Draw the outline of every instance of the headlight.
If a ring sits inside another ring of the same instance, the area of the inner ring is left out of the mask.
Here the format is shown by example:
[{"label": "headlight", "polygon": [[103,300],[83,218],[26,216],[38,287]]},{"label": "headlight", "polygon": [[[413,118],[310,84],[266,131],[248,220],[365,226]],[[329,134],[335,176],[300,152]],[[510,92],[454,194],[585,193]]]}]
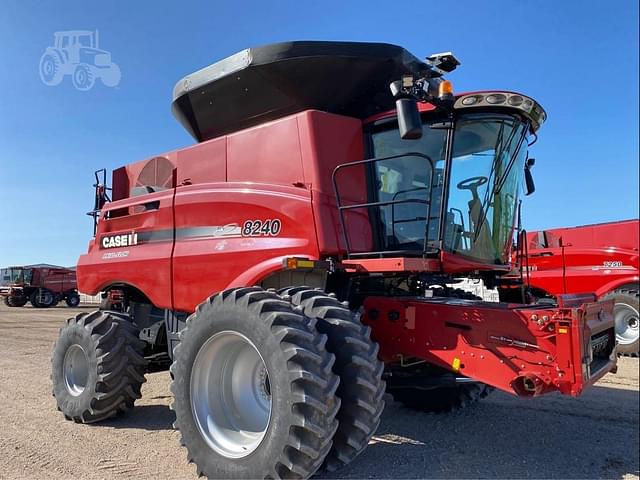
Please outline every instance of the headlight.
[{"label": "headlight", "polygon": [[486,97],[486,102],[490,104],[504,104],[507,99],[506,95],[500,94],[491,94]]},{"label": "headlight", "polygon": [[533,128],[536,131],[546,119],[546,114],[543,108],[534,100],[521,94],[497,91],[495,92],[487,92],[464,95],[457,98],[453,108],[457,109],[487,107],[502,107],[516,110],[522,113],[531,120]]}]

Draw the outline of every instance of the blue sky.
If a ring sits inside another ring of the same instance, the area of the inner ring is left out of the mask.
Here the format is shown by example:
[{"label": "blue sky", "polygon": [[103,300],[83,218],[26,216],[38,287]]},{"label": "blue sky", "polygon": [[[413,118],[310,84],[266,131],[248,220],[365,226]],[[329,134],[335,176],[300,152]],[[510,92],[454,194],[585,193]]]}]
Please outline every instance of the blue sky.
[{"label": "blue sky", "polygon": [[[294,39],[376,41],[400,44],[419,56],[451,50],[462,60],[462,66],[450,76],[457,91],[500,88],[521,91],[539,100],[550,116],[530,154],[538,159],[534,171],[538,191],[524,201],[525,226],[529,229],[607,221],[638,217],[638,2],[634,0],[578,1],[375,2],[371,1],[331,2],[292,1],[198,2],[44,2],[4,0],[0,16],[0,265],[45,262],[70,265],[85,251],[92,232],[91,219],[84,214],[92,207],[92,173],[101,166],[110,169],[194,142],[169,113],[173,84],[185,75],[247,47]],[[87,92],[75,90],[68,77],[57,87],[44,86],[37,71],[40,58],[56,30],[99,29],[101,47],[111,52],[123,75],[116,89],[98,84]]]}]

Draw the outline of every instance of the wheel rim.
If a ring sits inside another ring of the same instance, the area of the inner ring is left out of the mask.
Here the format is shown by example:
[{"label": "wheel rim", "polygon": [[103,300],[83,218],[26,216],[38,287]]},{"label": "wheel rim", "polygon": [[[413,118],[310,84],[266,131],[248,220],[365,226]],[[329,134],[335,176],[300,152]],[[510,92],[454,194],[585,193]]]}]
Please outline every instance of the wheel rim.
[{"label": "wheel rim", "polygon": [[82,394],[86,387],[89,374],[89,363],[88,358],[83,348],[77,344],[73,344],[68,348],[63,361],[63,374],[66,387],[69,393],[74,396],[78,396]]},{"label": "wheel rim", "polygon": [[210,447],[219,454],[229,458],[239,458],[250,454],[257,448],[265,436],[270,421],[272,404],[270,383],[266,367],[260,354],[253,343],[244,335],[231,331],[223,331],[209,338],[200,349],[193,364],[190,382],[191,405],[195,422],[200,433]]},{"label": "wheel rim", "polygon": [[53,61],[51,59],[47,58],[44,62],[43,67],[43,73],[45,77],[49,80],[53,77],[54,71],[55,70]]},{"label": "wheel rim", "polygon": [[630,305],[618,303],[614,307],[614,313],[616,336],[619,343],[625,345],[633,343],[638,340],[640,328],[639,330],[640,319],[638,311]]},{"label": "wheel rim", "polygon": [[85,86],[87,79],[86,73],[83,69],[79,69],[81,70],[78,70],[76,79],[79,86]]},{"label": "wheel rim", "polygon": [[42,305],[48,306],[49,304],[53,303],[53,296],[51,292],[44,290],[46,291],[41,291],[39,292],[37,301]]}]

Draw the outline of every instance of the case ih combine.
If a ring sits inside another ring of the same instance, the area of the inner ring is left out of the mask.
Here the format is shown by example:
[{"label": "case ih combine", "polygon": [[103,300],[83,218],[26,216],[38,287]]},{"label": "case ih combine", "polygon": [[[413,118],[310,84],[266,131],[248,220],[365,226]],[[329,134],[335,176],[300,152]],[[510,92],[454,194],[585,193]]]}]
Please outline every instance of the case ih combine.
[{"label": "case ih combine", "polygon": [[12,307],[21,307],[30,302],[35,308],[44,308],[51,307],[64,300],[69,307],[75,307],[79,305],[80,299],[77,288],[75,271],[63,267],[43,266],[16,266],[5,269],[9,278],[6,284],[0,287],[0,294],[3,298],[5,305]]},{"label": "case ih combine", "polygon": [[96,181],[96,234],[78,263],[79,286],[86,293],[108,292],[103,310],[72,317],[61,331],[53,353],[52,378],[58,407],[69,420],[92,423],[130,409],[139,395],[147,361],[171,360],[173,407],[188,461],[196,463],[198,473],[214,478],[307,478],[320,468],[337,469],[362,452],[379,424],[385,390],[413,409],[445,412],[486,396],[494,387],[525,398],[555,392],[576,396],[616,366],[613,301],[597,302],[594,295],[558,295],[555,304],[486,303],[447,286],[459,278],[480,278],[492,286],[508,271],[520,184],[524,175],[532,188],[527,149],[546,116],[541,106],[528,96],[502,90],[455,95],[443,75],[460,64],[451,53],[432,56],[423,62],[400,47],[384,44],[324,42],[292,42],[245,50],[182,79],[174,89],[173,113],[199,143],[114,170],[110,201],[103,181]]},{"label": "case ih combine", "polygon": [[532,294],[538,298],[547,298],[569,293],[594,292],[598,298],[610,298],[614,300],[614,314],[619,353],[637,356],[639,351],[639,277],[639,247],[640,223],[637,219],[569,228],[550,229],[528,234],[528,252],[529,282]]}]

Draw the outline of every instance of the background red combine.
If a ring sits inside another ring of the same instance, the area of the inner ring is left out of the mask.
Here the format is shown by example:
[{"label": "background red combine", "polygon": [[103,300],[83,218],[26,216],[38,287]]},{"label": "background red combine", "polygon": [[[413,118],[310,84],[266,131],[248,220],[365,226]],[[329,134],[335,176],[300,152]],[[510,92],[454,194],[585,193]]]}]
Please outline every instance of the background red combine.
[{"label": "background red combine", "polygon": [[638,356],[640,331],[639,306],[640,276],[639,247],[640,223],[637,219],[622,221],[574,227],[558,228],[528,233],[528,258],[529,280],[532,295],[538,298],[548,298],[563,294],[594,292],[598,298],[614,299],[614,312],[618,352]]},{"label": "background red combine", "polygon": [[14,266],[3,269],[4,275],[3,284],[0,288],[0,294],[3,298],[6,305],[12,307],[21,307],[30,302],[34,307],[41,308],[51,307],[64,300],[69,307],[76,307],[80,302],[80,297],[77,290],[76,275],[75,271],[70,269],[46,265],[42,266],[32,265],[34,266]]},{"label": "background red combine", "polygon": [[134,407],[148,364],[170,365],[176,425],[198,473],[215,478],[307,478],[321,468],[332,470],[347,464],[365,449],[379,423],[385,390],[411,408],[439,412],[460,408],[486,396],[494,387],[524,398],[554,392],[577,396],[616,366],[613,302],[597,302],[594,294],[556,296],[557,302],[544,304],[488,303],[450,286],[463,278],[479,278],[492,288],[510,271],[521,181],[533,192],[529,150],[546,115],[541,105],[527,95],[501,90],[456,94],[444,76],[460,64],[450,52],[421,60],[395,45],[333,42],[290,42],[245,50],[184,78],[174,88],[173,113],[199,143],[114,170],[111,190],[106,188],[106,172],[96,173],[95,236],[77,264],[80,289],[87,293],[107,292],[101,310],[72,317],[62,330],[53,353],[52,376],[58,407],[68,419],[89,424]]}]

